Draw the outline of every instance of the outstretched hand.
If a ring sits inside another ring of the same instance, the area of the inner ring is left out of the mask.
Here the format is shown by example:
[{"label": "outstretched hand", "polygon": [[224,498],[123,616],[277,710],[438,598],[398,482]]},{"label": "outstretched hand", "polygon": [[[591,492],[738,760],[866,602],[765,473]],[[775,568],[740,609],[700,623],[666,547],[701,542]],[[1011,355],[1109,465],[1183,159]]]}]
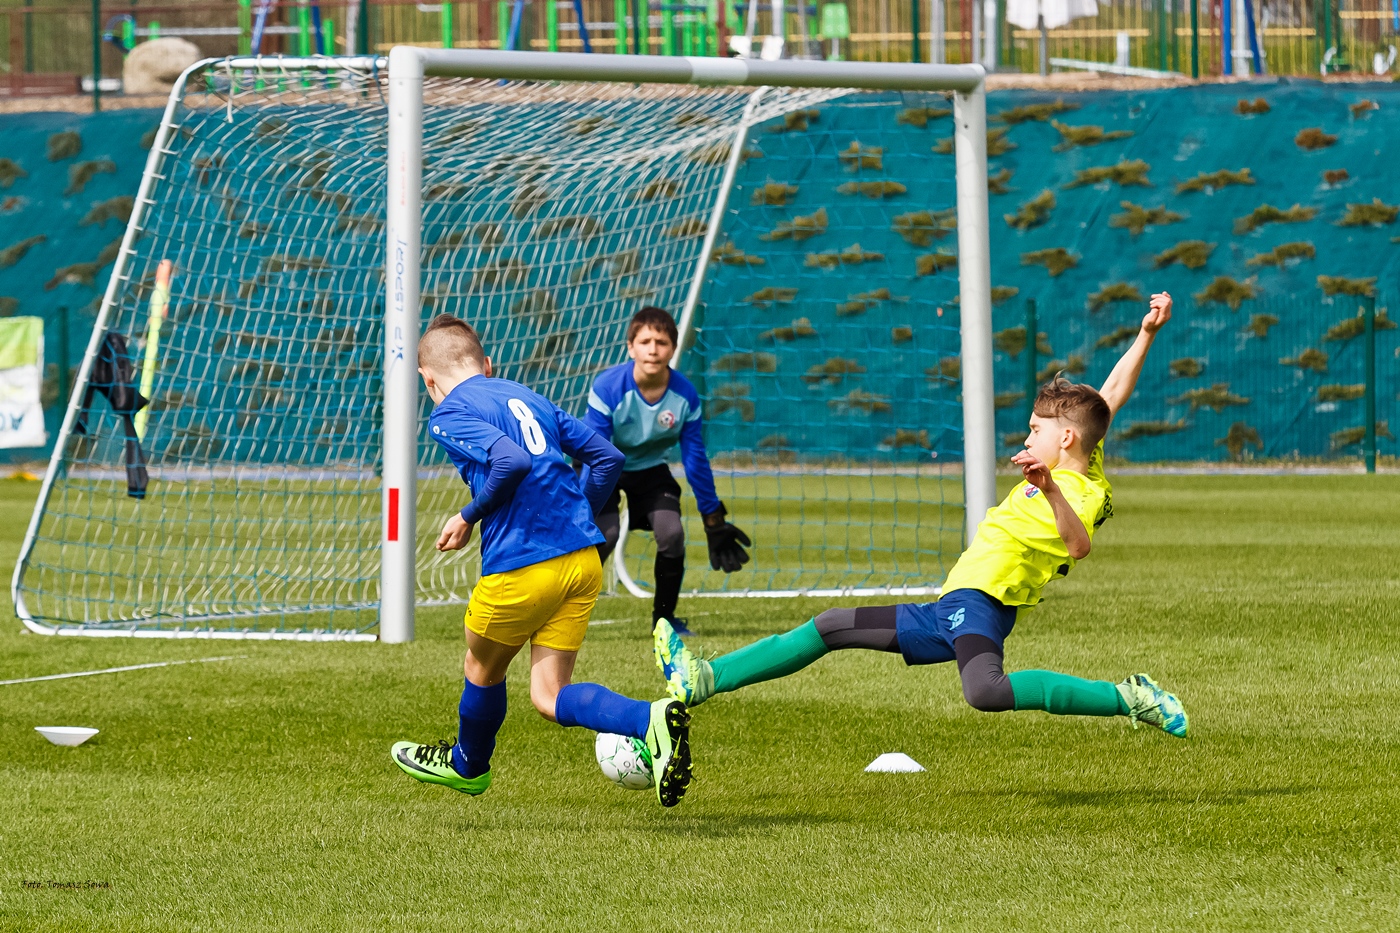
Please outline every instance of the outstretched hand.
[{"label": "outstretched hand", "polygon": [[1150,310],[1143,320],[1140,328],[1152,337],[1170,320],[1173,302],[1169,293],[1163,292],[1151,295],[1150,304]]},{"label": "outstretched hand", "polygon": [[436,543],[436,549],[440,551],[449,551],[461,549],[470,541],[474,526],[463,519],[459,513],[454,513],[446,522]]},{"label": "outstretched hand", "polygon": [[1050,468],[1028,450],[1021,450],[1011,457],[1011,462],[1021,467],[1025,480],[1042,491],[1047,493],[1057,488],[1052,476]]},{"label": "outstretched hand", "polygon": [[718,509],[702,516],[706,534],[711,566],[713,570],[722,570],[727,574],[740,570],[751,558],[744,547],[751,547],[752,543],[748,536],[740,529],[726,521],[726,510],[721,502]]}]

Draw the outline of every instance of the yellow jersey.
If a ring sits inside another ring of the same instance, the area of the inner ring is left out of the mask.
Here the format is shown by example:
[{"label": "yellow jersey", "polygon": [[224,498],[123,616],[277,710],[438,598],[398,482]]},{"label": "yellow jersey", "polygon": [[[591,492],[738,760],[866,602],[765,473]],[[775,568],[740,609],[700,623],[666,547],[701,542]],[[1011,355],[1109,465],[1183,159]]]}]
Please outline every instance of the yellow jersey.
[{"label": "yellow jersey", "polygon": [[[974,538],[950,572],[941,590],[945,594],[958,589],[979,589],[1008,606],[1027,607],[1038,604],[1043,589],[1055,575],[1066,575],[1075,564],[1058,532],[1052,508],[1039,489],[1023,480],[980,523]],[[1083,522],[1089,537],[1112,514],[1111,488],[1103,469],[1104,449],[1101,441],[1090,456],[1087,474],[1067,469],[1052,470],[1052,476],[1074,512]]]}]

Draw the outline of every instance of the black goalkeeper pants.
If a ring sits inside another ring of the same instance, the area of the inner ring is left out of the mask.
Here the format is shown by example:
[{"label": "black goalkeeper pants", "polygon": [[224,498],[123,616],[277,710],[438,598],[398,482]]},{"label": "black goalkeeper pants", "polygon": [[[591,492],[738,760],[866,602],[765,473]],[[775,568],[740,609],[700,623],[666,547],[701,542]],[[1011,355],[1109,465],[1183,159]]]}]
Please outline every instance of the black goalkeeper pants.
[{"label": "black goalkeeper pants", "polygon": [[612,554],[619,541],[621,495],[626,494],[629,513],[629,530],[651,531],[655,539],[653,621],[661,618],[674,619],[684,575],[685,540],[680,510],[681,489],[665,463],[647,469],[623,473],[616,489],[595,520],[606,539],[599,547],[600,557],[605,561]]}]

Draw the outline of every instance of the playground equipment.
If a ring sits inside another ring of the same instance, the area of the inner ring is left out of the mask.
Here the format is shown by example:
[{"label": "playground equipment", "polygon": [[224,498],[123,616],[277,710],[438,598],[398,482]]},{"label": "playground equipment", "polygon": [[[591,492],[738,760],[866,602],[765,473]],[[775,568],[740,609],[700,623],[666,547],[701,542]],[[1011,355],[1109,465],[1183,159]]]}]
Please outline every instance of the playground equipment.
[{"label": "playground equipment", "polygon": [[[510,50],[517,50],[526,0],[514,0],[509,20],[508,30],[501,47]],[[545,0],[548,49],[552,52],[558,51],[559,39],[558,2],[554,0]],[[576,27],[582,41],[584,53],[593,52],[581,0],[572,0],[572,6],[577,19]]]},{"label": "playground equipment", "polygon": [[[765,61],[779,60],[787,55],[786,12],[784,0],[772,0],[770,35],[763,37],[757,57]],[[743,34],[733,36],[729,43],[729,51],[741,58],[754,58],[754,44],[759,7],[759,0],[749,0],[748,4],[734,3],[733,13],[740,18],[744,27]],[[820,51],[819,40],[814,40],[810,27],[809,17],[816,17],[817,7],[802,0],[796,7],[798,22],[798,50],[789,57],[802,60],[821,57],[812,55],[812,46],[815,41]]]},{"label": "playground equipment", "polygon": [[276,6],[275,0],[261,0],[255,20],[252,11],[252,0],[239,0],[237,26],[163,26],[158,20],[150,20],[143,27],[132,13],[114,16],[105,23],[101,39],[127,54],[141,41],[168,36],[191,38],[206,36],[238,36],[240,54],[259,54],[264,36],[278,35],[297,36],[294,53],[300,55],[327,54],[333,51],[335,30],[333,21],[322,19],[319,0],[310,0],[296,6],[296,24],[268,24],[267,19]]},{"label": "playground equipment", "polygon": [[[526,7],[533,2],[544,3],[546,48],[551,52],[560,51],[563,33],[576,31],[584,53],[593,53],[598,33],[613,32],[613,51],[618,54],[657,54],[675,56],[711,56],[720,54],[727,31],[719,21],[724,9],[720,0],[614,0],[614,21],[586,21],[581,0],[498,0],[499,48],[506,50],[522,50],[522,36],[526,31]],[[560,8],[572,9],[574,22],[560,21]],[[450,9],[450,4],[443,3],[444,14]],[[452,47],[445,38],[444,47]]]},{"label": "playground equipment", "polygon": [[[1252,65],[1254,74],[1265,74],[1264,59],[1258,39],[1252,0],[1227,0],[1221,4],[1221,27],[1222,47],[1224,51],[1222,67],[1224,74],[1233,75],[1238,66],[1236,60],[1241,59],[1248,60]],[[1242,33],[1234,20],[1243,20],[1246,28]]]},{"label": "playground equipment", "polygon": [[843,61],[840,44],[841,40],[848,39],[850,34],[849,11],[846,3],[828,3],[822,9],[820,31],[821,38],[831,42],[830,52],[827,57],[831,61]]}]

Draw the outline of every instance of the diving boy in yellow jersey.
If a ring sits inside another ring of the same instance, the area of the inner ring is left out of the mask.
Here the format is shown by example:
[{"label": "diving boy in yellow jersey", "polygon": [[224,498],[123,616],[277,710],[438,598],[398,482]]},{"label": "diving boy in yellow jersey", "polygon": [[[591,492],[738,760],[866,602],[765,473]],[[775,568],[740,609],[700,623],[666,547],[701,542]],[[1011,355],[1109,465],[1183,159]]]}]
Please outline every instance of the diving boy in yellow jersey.
[{"label": "diving boy in yellow jersey", "polygon": [[1099,391],[1056,378],[1037,395],[1024,450],[1011,457],[1025,477],[980,524],[974,539],[947,577],[937,603],[830,609],[797,628],[708,661],[690,652],[664,619],[655,628],[654,653],[673,697],[692,707],[713,695],[794,673],[833,650],[857,648],[901,653],[909,665],[957,661],[965,700],[976,709],[991,712],[1032,709],[1063,715],[1124,716],[1184,738],[1190,725],[1180,701],[1142,673],[1116,684],[1047,671],[1003,672],[1003,645],[1020,615],[1037,604],[1046,585],[1089,555],[1093,532],[1112,514],[1111,489],[1103,469],[1103,440],[1114,416],[1129,399],[1155,336],[1172,314],[1169,294],[1154,294],[1137,338]]}]

